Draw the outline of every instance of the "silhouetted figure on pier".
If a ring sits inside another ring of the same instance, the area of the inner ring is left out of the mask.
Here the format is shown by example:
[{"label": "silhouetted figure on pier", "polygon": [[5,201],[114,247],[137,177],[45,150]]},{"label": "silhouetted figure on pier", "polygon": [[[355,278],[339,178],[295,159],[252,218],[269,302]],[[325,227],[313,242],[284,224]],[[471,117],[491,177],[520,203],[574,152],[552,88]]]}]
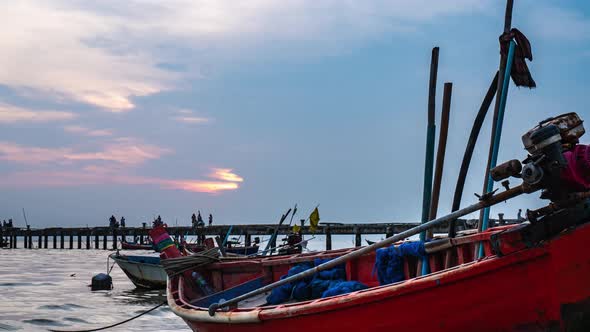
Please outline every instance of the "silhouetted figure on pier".
[{"label": "silhouetted figure on pier", "polygon": [[111,228],[115,228],[116,219],[114,215],[112,215],[109,219],[109,227]]},{"label": "silhouetted figure on pier", "polygon": [[163,223],[160,215],[158,215],[158,216],[153,222],[153,226],[154,228],[159,226],[163,225]]},{"label": "silhouetted figure on pier", "polygon": [[12,219],[9,219],[8,222],[8,228],[13,228],[13,223]]},{"label": "silhouetted figure on pier", "polygon": [[204,226],[204,222],[200,213],[200,211],[198,211],[197,218],[197,226],[200,227]]},{"label": "silhouetted figure on pier", "polygon": [[209,214],[208,222],[208,226],[212,226],[213,220],[212,214]]},{"label": "silhouetted figure on pier", "polygon": [[197,219],[195,214],[193,213],[191,217],[191,219],[192,227],[195,228],[197,227]]},{"label": "silhouetted figure on pier", "polygon": [[7,224],[6,220],[3,220],[2,225],[2,229],[7,229]]},{"label": "silhouetted figure on pier", "polygon": [[125,221],[125,219],[122,215],[120,222],[120,226],[123,228],[127,227],[126,226]]}]

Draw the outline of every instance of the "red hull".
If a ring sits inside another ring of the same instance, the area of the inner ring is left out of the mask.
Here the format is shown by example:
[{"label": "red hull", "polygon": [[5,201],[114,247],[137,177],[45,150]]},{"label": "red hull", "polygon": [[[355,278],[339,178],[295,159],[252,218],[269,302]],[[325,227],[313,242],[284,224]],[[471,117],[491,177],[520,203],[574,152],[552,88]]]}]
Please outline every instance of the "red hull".
[{"label": "red hull", "polygon": [[[168,286],[169,303],[173,311],[184,319],[193,330],[202,332],[241,331],[360,331],[524,331],[589,331],[590,321],[590,252],[587,248],[587,242],[590,237],[590,225],[585,225],[560,235],[538,247],[520,250],[516,249],[502,257],[491,255],[490,242],[484,242],[488,257],[476,262],[465,263],[424,276],[385,286],[376,287],[345,295],[284,305],[238,309],[227,312],[219,312],[213,317],[208,316],[205,308],[191,306],[183,291],[183,279],[173,279]],[[255,261],[239,276],[235,275],[236,268],[219,266],[210,276],[213,280],[220,279],[227,284],[225,289],[250,279],[256,274]],[[371,285],[376,281],[370,272],[375,255],[369,255],[347,264],[348,277]],[[275,280],[294,262],[305,257],[296,255],[289,258],[260,261],[258,270]],[[459,263],[473,247],[463,239],[462,244],[452,248],[457,251]],[[485,241],[499,229],[492,229],[486,233],[469,237]],[[436,266],[436,258],[431,254],[431,267]]]}]

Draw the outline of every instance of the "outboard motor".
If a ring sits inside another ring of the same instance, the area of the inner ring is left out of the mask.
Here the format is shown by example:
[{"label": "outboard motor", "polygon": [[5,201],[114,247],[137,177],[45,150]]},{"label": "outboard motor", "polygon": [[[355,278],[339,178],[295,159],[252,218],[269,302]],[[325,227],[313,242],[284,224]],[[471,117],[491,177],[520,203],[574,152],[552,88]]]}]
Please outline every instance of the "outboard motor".
[{"label": "outboard motor", "polygon": [[100,273],[92,277],[91,288],[92,291],[103,290],[110,290],[113,288],[112,281],[112,277],[109,275],[104,273]]},{"label": "outboard motor", "polygon": [[499,181],[512,177],[522,178],[524,185],[528,187],[528,192],[542,189],[541,197],[553,201],[558,201],[566,198],[569,193],[561,178],[562,172],[567,165],[564,152],[573,149],[581,136],[585,133],[583,122],[576,113],[568,113],[542,121],[522,136],[523,143],[529,154],[524,161],[511,160],[500,165],[491,170],[492,180]]}]

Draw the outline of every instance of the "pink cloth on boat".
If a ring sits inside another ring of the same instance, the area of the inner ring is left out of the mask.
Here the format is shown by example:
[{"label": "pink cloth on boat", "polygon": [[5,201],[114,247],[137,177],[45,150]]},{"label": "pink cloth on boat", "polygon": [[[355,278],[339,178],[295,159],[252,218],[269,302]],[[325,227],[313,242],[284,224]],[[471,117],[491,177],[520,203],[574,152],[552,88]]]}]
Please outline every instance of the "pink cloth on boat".
[{"label": "pink cloth on boat", "polygon": [[561,172],[561,177],[565,184],[573,191],[586,191],[590,189],[590,146],[580,144],[575,146],[573,150],[565,152],[564,156],[568,164],[566,168]]}]

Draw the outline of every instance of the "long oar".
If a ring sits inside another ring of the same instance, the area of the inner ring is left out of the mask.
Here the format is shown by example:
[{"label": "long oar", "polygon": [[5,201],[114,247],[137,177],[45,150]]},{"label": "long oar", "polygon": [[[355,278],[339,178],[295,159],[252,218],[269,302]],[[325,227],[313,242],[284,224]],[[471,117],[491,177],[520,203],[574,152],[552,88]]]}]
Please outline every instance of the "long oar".
[{"label": "long oar", "polygon": [[372,252],[378,249],[395,243],[396,242],[417,234],[437,225],[450,221],[483,208],[491,206],[517,196],[525,192],[521,184],[515,187],[490,197],[487,199],[434,220],[422,224],[418,226],[400,233],[381,241],[336,258],[320,265],[289,277],[283,279],[245,294],[236,297],[228,301],[220,303],[214,303],[209,306],[209,313],[211,316],[215,315],[216,310],[220,308],[235,305],[244,300],[267,292],[277,287],[299,280],[310,277],[319,272],[333,268],[350,260]]}]

